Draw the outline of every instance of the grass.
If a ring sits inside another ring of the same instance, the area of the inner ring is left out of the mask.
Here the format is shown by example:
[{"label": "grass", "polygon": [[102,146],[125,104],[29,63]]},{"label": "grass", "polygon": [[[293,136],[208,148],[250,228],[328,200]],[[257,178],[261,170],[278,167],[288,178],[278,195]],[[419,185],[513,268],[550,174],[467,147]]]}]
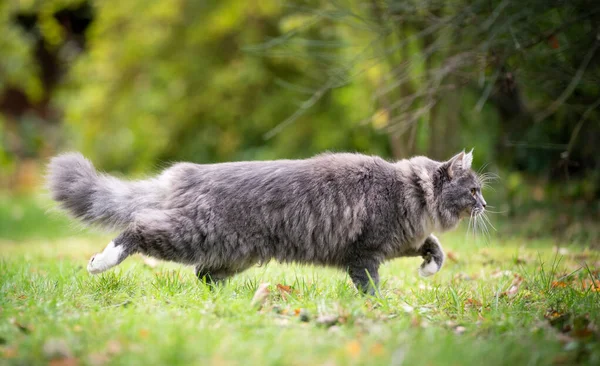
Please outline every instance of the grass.
[{"label": "grass", "polygon": [[[110,240],[110,236],[77,232],[62,218],[53,218],[54,222],[40,224],[33,236],[12,230],[0,233],[5,239],[0,242],[0,364],[15,365],[54,364],[178,365],[342,365],[351,364],[412,365],[502,365],[600,364],[600,279],[598,273],[600,253],[577,246],[562,246],[559,251],[551,240],[493,239],[485,244],[465,238],[465,226],[440,238],[452,257],[438,275],[425,279],[417,276],[418,258],[407,258],[390,261],[381,268],[381,297],[360,297],[344,273],[329,269],[273,263],[244,272],[214,291],[195,279],[192,269],[170,263],[148,264],[139,256],[129,258],[120,266],[99,276],[90,276],[85,269],[86,261]],[[269,293],[257,304],[252,304],[253,296],[261,283],[269,283]],[[21,223],[22,230],[36,230]]]}]

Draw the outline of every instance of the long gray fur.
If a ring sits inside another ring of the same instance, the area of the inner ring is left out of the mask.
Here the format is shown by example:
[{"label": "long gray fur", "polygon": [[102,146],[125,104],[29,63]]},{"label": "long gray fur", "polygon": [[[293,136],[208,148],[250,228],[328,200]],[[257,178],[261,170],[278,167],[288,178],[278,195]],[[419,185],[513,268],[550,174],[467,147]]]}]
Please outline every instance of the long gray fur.
[{"label": "long gray fur", "polygon": [[439,271],[444,259],[442,248],[432,232],[452,229],[464,217],[485,207],[477,176],[470,168],[473,155],[462,152],[446,162],[437,162],[422,156],[391,163],[377,157],[349,153],[323,154],[310,159],[223,163],[204,165],[178,162],[155,178],[139,181],[125,181],[97,172],[89,161],[77,153],[68,153],[53,158],[48,167],[48,186],[53,198],[69,213],[87,223],[124,230],[114,242],[125,247],[124,256],[139,252],[162,259],[196,266],[197,275],[208,280],[220,280],[244,270],[253,265],[271,260],[333,266],[347,270],[357,287],[371,293],[378,280],[378,267],[383,261],[402,256],[424,256],[423,267],[433,260]]}]

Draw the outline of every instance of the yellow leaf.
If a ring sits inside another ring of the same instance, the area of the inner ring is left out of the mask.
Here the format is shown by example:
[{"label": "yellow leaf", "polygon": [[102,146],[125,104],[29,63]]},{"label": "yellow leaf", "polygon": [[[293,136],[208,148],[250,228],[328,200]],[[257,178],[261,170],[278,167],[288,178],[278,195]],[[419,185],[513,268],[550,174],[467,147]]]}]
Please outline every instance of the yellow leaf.
[{"label": "yellow leaf", "polygon": [[346,346],[346,350],[352,357],[356,357],[360,354],[361,350],[361,346],[359,342],[356,340],[355,340],[348,342]]}]

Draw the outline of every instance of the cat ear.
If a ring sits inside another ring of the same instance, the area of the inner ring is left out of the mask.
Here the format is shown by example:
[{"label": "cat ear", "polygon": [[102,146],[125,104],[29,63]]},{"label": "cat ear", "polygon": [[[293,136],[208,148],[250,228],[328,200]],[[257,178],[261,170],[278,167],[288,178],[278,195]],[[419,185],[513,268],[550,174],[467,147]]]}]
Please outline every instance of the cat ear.
[{"label": "cat ear", "polygon": [[444,163],[443,167],[446,171],[446,172],[450,179],[452,179],[457,171],[457,170],[462,169],[463,169],[463,165],[465,160],[466,153],[465,155],[464,149],[463,151],[453,157],[445,163]]},{"label": "cat ear", "polygon": [[462,167],[465,171],[466,170],[470,169],[472,164],[473,158],[473,153],[472,155],[473,150],[472,148],[470,152],[465,154],[462,163]]}]

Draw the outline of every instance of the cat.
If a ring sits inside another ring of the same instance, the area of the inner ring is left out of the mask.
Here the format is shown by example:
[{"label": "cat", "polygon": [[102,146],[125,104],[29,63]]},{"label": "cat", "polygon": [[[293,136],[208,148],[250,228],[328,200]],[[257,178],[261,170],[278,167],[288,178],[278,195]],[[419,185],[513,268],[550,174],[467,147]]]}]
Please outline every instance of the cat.
[{"label": "cat", "polygon": [[418,272],[423,276],[433,275],[441,269],[445,256],[439,240],[431,232],[454,229],[462,218],[481,214],[487,205],[481,193],[482,183],[471,169],[473,154],[462,151],[447,161],[439,162],[420,156],[393,162],[376,157],[353,153],[326,153],[308,159],[238,162],[207,164],[177,163],[154,178],[137,181],[125,181],[96,171],[93,165],[79,153],[66,153],[53,158],[48,167],[47,182],[52,198],[65,210],[85,223],[123,230],[104,250],[90,258],[87,268],[91,274],[101,273],[119,264],[130,255],[139,252],[149,256],[194,266],[198,278],[213,285],[256,264],[274,260],[337,267],[346,271],[358,290],[373,295],[379,283],[378,268],[384,261],[399,257],[420,256],[425,258]]}]

